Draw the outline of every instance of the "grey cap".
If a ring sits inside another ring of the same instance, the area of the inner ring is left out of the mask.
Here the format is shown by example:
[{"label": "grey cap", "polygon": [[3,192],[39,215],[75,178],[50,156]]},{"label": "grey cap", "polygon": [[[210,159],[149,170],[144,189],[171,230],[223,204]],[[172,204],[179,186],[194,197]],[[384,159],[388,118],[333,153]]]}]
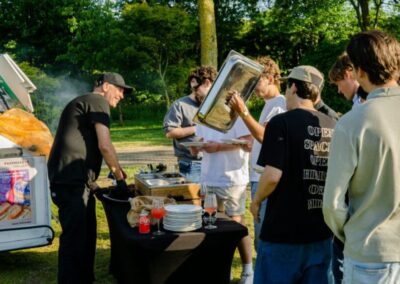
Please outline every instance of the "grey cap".
[{"label": "grey cap", "polygon": [[320,91],[322,90],[324,83],[324,77],[322,73],[317,69],[315,67],[306,65],[301,65],[303,66],[298,66],[293,68],[290,73],[287,77],[283,77],[282,80],[286,80],[290,78],[310,83],[318,87]]},{"label": "grey cap", "polygon": [[103,84],[105,82],[112,84],[119,87],[124,88],[124,93],[131,93],[134,89],[133,87],[125,84],[125,80],[124,79],[120,74],[112,72],[106,72],[108,73],[101,74],[97,80],[96,81],[96,85],[99,86]]}]

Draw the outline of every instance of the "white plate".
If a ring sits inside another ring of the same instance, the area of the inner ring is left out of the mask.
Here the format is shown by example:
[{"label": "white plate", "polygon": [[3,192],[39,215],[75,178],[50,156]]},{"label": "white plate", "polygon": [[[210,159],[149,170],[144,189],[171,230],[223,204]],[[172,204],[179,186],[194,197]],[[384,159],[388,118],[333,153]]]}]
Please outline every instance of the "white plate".
[{"label": "white plate", "polygon": [[243,145],[248,144],[248,141],[247,140],[239,139],[221,139],[221,142],[225,143],[223,144],[239,145]]},{"label": "white plate", "polygon": [[170,226],[165,224],[163,227],[167,230],[177,232],[184,232],[193,231],[198,229],[202,227],[202,226],[201,222],[199,225],[195,226]]},{"label": "white plate", "polygon": [[200,147],[206,144],[207,144],[207,142],[195,141],[191,142],[182,142],[179,144],[185,147]]},{"label": "white plate", "polygon": [[180,213],[166,211],[166,217],[176,218],[183,219],[188,218],[192,218],[197,217],[202,215],[202,211],[196,212],[178,212]]},{"label": "white plate", "polygon": [[166,225],[172,227],[188,227],[197,226],[201,224],[202,222],[202,220],[198,220],[189,222],[182,223],[176,222],[169,222],[166,220],[163,221],[164,225]]},{"label": "white plate", "polygon": [[164,220],[168,222],[176,222],[183,223],[194,222],[202,219],[202,217],[200,214],[199,216],[195,216],[188,218],[177,218],[165,217]]},{"label": "white plate", "polygon": [[202,207],[197,205],[181,204],[179,205],[169,205],[165,206],[165,209],[167,213],[173,213],[171,214],[177,213],[181,214],[190,213],[197,213],[202,211]]},{"label": "white plate", "polygon": [[198,220],[202,218],[202,215],[195,215],[182,218],[183,217],[178,217],[166,215],[164,219],[171,221],[184,222],[192,220]]}]

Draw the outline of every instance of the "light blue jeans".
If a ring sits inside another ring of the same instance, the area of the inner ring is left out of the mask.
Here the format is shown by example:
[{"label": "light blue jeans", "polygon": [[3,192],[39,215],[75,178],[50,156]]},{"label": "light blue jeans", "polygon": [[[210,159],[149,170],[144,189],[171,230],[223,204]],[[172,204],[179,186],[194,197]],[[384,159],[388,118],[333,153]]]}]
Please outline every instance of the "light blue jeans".
[{"label": "light blue jeans", "polygon": [[327,240],[303,244],[291,244],[264,242],[260,240],[258,245],[254,279],[254,284],[278,283],[283,284],[291,284],[295,283],[310,284],[328,284],[328,279],[327,272],[331,258],[331,238]]},{"label": "light blue jeans", "polygon": [[400,283],[400,262],[368,263],[360,262],[345,256],[344,259],[344,276],[343,283],[346,284],[396,284]]},{"label": "light blue jeans", "polygon": [[179,168],[179,172],[189,180],[195,183],[199,183],[200,181],[201,167],[201,161],[193,161],[179,160],[178,163]]},{"label": "light blue jeans", "polygon": [[[261,232],[261,229],[265,215],[266,208],[267,204],[267,199],[261,203],[260,210],[260,223],[256,223],[253,219],[254,227],[254,246],[256,250],[258,245],[260,232]],[[257,190],[258,184],[258,182],[251,182],[251,199],[254,200],[254,197]]]}]

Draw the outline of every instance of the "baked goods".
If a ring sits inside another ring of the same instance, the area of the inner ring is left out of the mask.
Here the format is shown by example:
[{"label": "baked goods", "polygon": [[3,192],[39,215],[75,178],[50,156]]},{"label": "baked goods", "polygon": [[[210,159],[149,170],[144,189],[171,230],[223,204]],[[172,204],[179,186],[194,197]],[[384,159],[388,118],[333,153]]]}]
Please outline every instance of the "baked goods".
[{"label": "baked goods", "polygon": [[11,206],[12,205],[7,202],[3,202],[5,203],[0,204],[0,221],[4,219],[8,216],[8,211]]},{"label": "baked goods", "polygon": [[10,208],[9,208],[7,212],[8,214],[7,219],[10,220],[15,219],[22,213],[23,209],[24,208],[20,205],[13,204]]},{"label": "baked goods", "polygon": [[22,212],[21,213],[18,217],[18,219],[23,219],[32,217],[31,216],[31,209],[28,207],[24,207]]},{"label": "baked goods", "polygon": [[0,215],[4,214],[11,206],[8,202],[7,202],[0,204]]}]

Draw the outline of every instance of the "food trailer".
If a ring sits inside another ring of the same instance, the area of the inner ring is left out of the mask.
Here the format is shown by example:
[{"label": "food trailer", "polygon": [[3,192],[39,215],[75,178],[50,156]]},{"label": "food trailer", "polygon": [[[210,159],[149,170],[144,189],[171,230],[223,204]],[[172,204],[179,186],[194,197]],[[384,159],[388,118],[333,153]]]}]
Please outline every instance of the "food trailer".
[{"label": "food trailer", "polygon": [[[28,150],[15,142],[7,131],[0,128],[0,251],[5,251],[49,245],[54,237],[54,232],[51,226],[51,217],[49,187],[47,173],[46,157]],[[21,108],[32,113],[33,108],[29,93],[37,89],[29,79],[7,54],[1,54],[0,59],[0,114],[12,108]],[[14,128],[18,128],[16,124]]]}]

